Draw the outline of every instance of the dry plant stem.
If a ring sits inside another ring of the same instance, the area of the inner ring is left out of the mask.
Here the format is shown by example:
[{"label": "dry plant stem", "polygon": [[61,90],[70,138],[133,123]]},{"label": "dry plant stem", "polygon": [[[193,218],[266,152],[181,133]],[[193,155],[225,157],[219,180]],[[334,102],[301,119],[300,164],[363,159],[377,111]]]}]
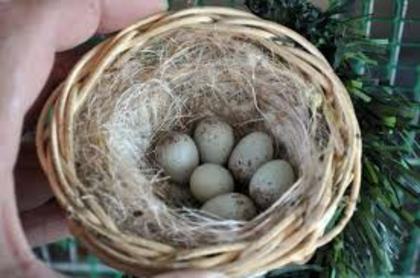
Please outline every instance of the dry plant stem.
[{"label": "dry plant stem", "polygon": [[[46,105],[38,125],[37,141],[39,156],[58,200],[68,213],[72,230],[105,261],[123,270],[140,274],[187,268],[210,268],[237,277],[263,272],[292,263],[305,263],[317,248],[327,243],[342,230],[354,211],[360,185],[361,137],[349,96],[340,81],[317,49],[298,34],[282,26],[258,19],[248,13],[224,8],[198,8],[171,14],[160,14],[132,26],[90,51],[76,66],[65,82],[57,89]],[[197,121],[208,115],[218,115],[234,127],[237,138],[256,130],[266,131],[274,138],[277,156],[290,160],[300,178],[275,204],[251,221],[245,222],[218,219],[199,211],[186,188],[172,184],[155,161],[153,151],[156,143],[166,132],[174,130],[191,133]],[[344,207],[342,217],[330,230],[326,228],[336,211]]]}]

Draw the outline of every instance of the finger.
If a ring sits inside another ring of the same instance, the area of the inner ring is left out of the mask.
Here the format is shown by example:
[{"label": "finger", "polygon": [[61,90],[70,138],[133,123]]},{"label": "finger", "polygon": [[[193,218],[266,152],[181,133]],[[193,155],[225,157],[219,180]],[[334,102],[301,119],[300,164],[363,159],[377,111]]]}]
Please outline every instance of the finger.
[{"label": "finger", "polygon": [[205,271],[179,271],[175,272],[172,272],[156,276],[153,278],[225,278],[228,277],[220,273],[209,272]]},{"label": "finger", "polygon": [[[145,16],[168,9],[168,2],[165,0],[159,0],[155,1],[145,0],[136,1],[128,0],[114,1],[106,0],[102,0],[102,9],[100,23],[97,31],[103,33],[111,32],[122,28]],[[35,124],[43,105],[51,92],[64,80],[68,73],[84,53],[85,53],[92,47],[92,43],[86,43],[67,51],[61,52],[56,55],[53,67],[47,82],[38,98],[25,117],[25,127],[31,129]],[[70,46],[66,44],[60,47],[66,49],[77,43],[70,42]],[[65,38],[62,42],[68,43]],[[64,35],[69,31],[66,29]]]},{"label": "finger", "polygon": [[[34,91],[38,93],[45,82],[52,65],[54,52],[74,47],[84,41],[95,33],[98,28],[104,30],[112,30],[125,24],[133,22],[143,16],[163,10],[168,6],[163,0],[140,0],[136,1],[124,0],[124,5],[119,1],[91,0],[28,0],[26,1],[13,1],[0,4],[0,36],[2,40],[0,44],[0,63],[3,69],[8,69],[9,77],[13,72],[17,77],[29,79],[21,82],[19,87],[12,87],[6,83],[5,92],[12,92],[18,90],[23,92]],[[23,110],[27,110],[36,97],[32,94],[25,98],[18,94],[21,99],[16,99],[15,104],[23,104]],[[14,72],[19,69],[19,76]],[[23,90],[27,88],[31,90]]]},{"label": "finger", "polygon": [[117,30],[129,25],[133,23],[138,20],[138,19],[157,12],[163,11],[168,9],[168,0],[135,0],[137,1],[129,0],[121,0],[117,1],[113,0],[102,0],[103,7],[103,11],[101,16],[101,20],[99,28],[99,32],[109,32]]},{"label": "finger", "polygon": [[[59,17],[56,22],[57,46],[57,50],[63,50],[74,47],[84,41],[97,31],[106,32],[114,31],[133,23],[141,18],[167,9],[168,5],[166,0],[121,0],[117,1],[113,0],[74,0],[70,1],[64,0],[50,0],[49,2],[51,13],[55,13]],[[73,25],[65,24],[69,22]]]},{"label": "finger", "polygon": [[[129,0],[122,0],[118,1],[108,0],[102,0],[101,17],[97,32],[106,33],[120,29],[132,23],[141,18],[151,14],[168,9],[168,0],[139,0],[135,1]],[[92,44],[82,44],[76,48],[56,54],[55,61],[53,67],[47,82],[38,98],[28,112],[25,118],[25,128],[30,130],[34,126],[39,115],[43,105],[51,92],[64,80],[68,73],[74,65],[86,51],[90,49]],[[67,44],[60,47],[63,48],[69,48]],[[70,43],[70,46],[75,43]],[[66,29],[64,33],[68,32]]]},{"label": "finger", "polygon": [[20,216],[25,234],[29,244],[33,247],[49,243],[63,238],[69,235],[63,210],[58,205],[54,200],[32,210],[21,213]]},{"label": "finger", "polygon": [[45,203],[53,197],[52,193],[48,184],[48,182],[41,168],[38,160],[34,143],[29,141],[30,142],[22,142],[20,147],[19,154],[15,170],[15,180],[17,205],[20,212],[31,210]]}]

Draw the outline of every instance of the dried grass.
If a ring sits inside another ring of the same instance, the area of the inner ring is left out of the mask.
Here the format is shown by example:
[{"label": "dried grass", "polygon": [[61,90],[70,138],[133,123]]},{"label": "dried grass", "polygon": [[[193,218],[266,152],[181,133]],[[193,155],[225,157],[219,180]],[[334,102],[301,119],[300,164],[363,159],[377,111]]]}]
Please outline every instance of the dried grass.
[{"label": "dried grass", "polygon": [[[328,126],[322,115],[323,92],[297,69],[256,42],[237,35],[196,29],[180,29],[149,41],[139,49],[132,49],[119,58],[102,76],[75,120],[74,153],[77,164],[77,176],[87,188],[87,194],[80,198],[97,198],[120,229],[147,238],[179,246],[199,246],[217,243],[237,241],[258,237],[291,211],[295,210],[303,199],[315,203],[327,165],[322,158],[341,145],[333,135],[339,133]],[[174,184],[165,176],[154,158],[154,143],[168,131],[181,131],[191,133],[197,121],[208,115],[217,115],[232,125],[237,139],[255,130],[262,130],[269,133],[275,139],[276,157],[286,158],[292,163],[299,178],[292,188],[270,208],[249,222],[241,222],[216,219],[204,214],[198,210],[187,189]]]}]

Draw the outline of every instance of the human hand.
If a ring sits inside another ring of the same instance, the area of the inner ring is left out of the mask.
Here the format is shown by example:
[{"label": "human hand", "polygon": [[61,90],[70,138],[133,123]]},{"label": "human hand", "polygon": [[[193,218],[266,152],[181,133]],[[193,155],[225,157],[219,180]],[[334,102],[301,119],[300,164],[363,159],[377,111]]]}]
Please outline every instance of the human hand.
[{"label": "human hand", "polygon": [[[0,176],[2,180],[0,187],[0,277],[56,277],[58,276],[34,258],[30,246],[39,245],[59,238],[67,233],[64,216],[55,203],[51,200],[52,195],[40,169],[33,144],[30,140],[21,143],[21,135],[26,115],[26,123],[30,125],[36,122],[37,109],[33,107],[28,118],[28,112],[36,101],[40,107],[45,99],[45,94],[40,98],[40,91],[47,92],[63,78],[70,65],[74,63],[82,50],[71,51],[56,55],[55,53],[70,49],[83,42],[97,32],[110,32],[121,28],[147,15],[166,9],[167,5],[165,0],[26,0],[0,0]],[[218,275],[190,272],[181,272],[160,276],[164,278],[189,277],[221,277]],[[58,72],[53,69],[55,59],[60,77],[54,74]]]}]

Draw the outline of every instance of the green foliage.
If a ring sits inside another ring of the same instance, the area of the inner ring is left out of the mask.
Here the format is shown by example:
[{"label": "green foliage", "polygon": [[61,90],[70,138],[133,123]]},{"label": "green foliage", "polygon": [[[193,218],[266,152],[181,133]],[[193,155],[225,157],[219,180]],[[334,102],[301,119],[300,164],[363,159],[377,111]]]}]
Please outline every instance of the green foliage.
[{"label": "green foliage", "polygon": [[247,0],[246,4],[248,8],[260,17],[278,22],[302,34],[316,46],[330,60],[334,58],[329,55],[335,55],[339,46],[343,43],[351,41],[351,37],[347,33],[347,26],[346,22],[335,18],[348,8],[348,4],[342,5],[332,5],[327,12],[322,12],[317,9],[310,3],[306,1],[298,0]]},{"label": "green foliage", "polygon": [[361,193],[356,213],[341,235],[328,245],[318,250],[311,263],[311,267],[295,267],[289,271],[273,273],[268,277],[305,277],[315,272],[325,277],[360,277],[382,275],[388,276],[393,273],[401,273],[401,269],[395,268],[396,262],[400,260],[411,231],[418,229],[420,220],[415,214],[419,209],[420,184],[419,163],[420,146],[417,142],[419,127],[415,120],[419,112],[420,104],[408,98],[387,84],[386,80],[373,79],[367,70],[368,66],[374,64],[383,56],[386,42],[367,38],[360,33],[360,19],[345,17],[342,12],[349,8],[350,1],[335,1],[329,10],[323,13],[306,1],[292,0],[246,0],[249,9],[261,17],[283,24],[297,31],[317,46],[332,65],[350,93],[362,131],[363,139],[363,172]]}]

